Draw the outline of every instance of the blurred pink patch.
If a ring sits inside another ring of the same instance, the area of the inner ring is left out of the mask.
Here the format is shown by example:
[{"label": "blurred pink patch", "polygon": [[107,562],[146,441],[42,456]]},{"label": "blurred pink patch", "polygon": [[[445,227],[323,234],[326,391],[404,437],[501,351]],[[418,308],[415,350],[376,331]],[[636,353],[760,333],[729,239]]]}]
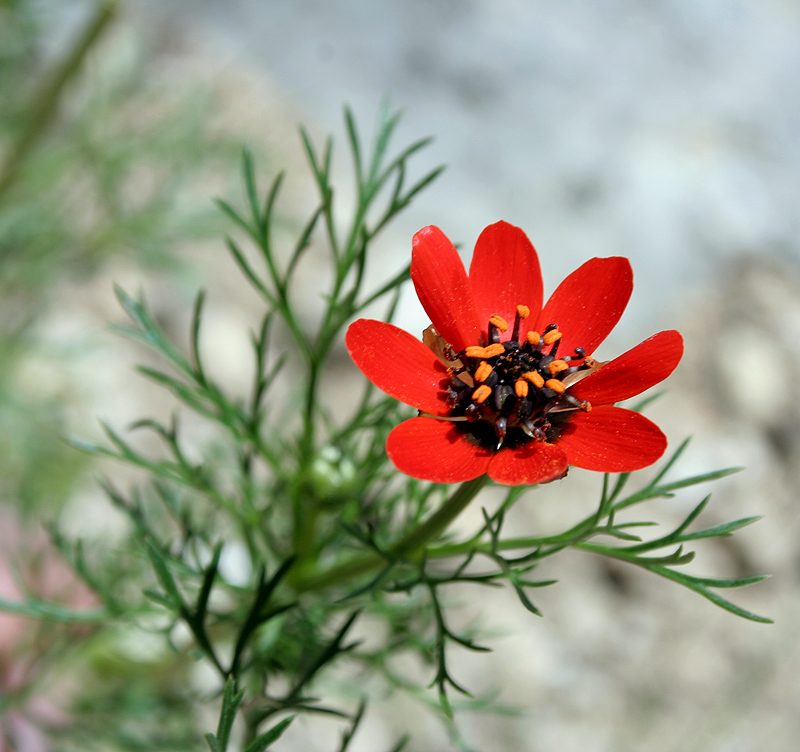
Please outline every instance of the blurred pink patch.
[{"label": "blurred pink patch", "polygon": [[[63,648],[86,633],[86,628],[43,623],[11,613],[0,612],[0,693],[5,709],[0,718],[0,752],[47,752],[50,748],[44,729],[67,725],[69,719],[46,695],[48,689],[47,674],[63,653]],[[20,603],[30,596],[78,607],[90,607],[97,602],[88,588],[77,580],[69,567],[52,547],[41,529],[33,533],[25,531],[14,513],[6,509],[0,511],[0,599]],[[63,702],[64,694],[61,690],[58,701]]]}]

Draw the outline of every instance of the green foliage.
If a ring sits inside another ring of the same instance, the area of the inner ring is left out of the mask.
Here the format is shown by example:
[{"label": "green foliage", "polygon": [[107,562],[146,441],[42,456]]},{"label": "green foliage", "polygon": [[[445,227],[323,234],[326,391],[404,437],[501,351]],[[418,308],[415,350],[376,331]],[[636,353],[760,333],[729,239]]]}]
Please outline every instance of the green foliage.
[{"label": "green foliage", "polygon": [[[232,236],[227,242],[235,261],[266,303],[264,317],[251,338],[254,369],[249,396],[233,397],[210,376],[202,355],[203,293],[195,301],[187,356],[165,336],[144,299],[116,290],[131,323],[116,330],[156,351],[168,368],[140,367],[141,374],[170,391],[183,406],[215,426],[218,438],[213,460],[191,461],[177,415],[167,425],[155,419],[140,420],[130,428],[155,432],[167,453],[151,457],[111,426],[104,425],[109,445],[72,439],[73,446],[98,456],[117,459],[146,471],[154,482],[126,497],[108,485],[111,501],[132,519],[135,538],[150,564],[154,584],[143,591],[148,601],[128,604],[132,613],[149,614],[154,608],[169,614],[169,625],[183,621],[199,650],[217,670],[220,678],[244,687],[233,696],[226,690],[223,715],[250,697],[240,711],[245,720],[247,743],[260,750],[275,737],[258,729],[277,712],[288,710],[348,715],[311,697],[306,690],[327,667],[358,646],[346,638],[362,610],[345,601],[333,601],[313,582],[359,543],[374,552],[393,539],[392,555],[400,560],[440,533],[484,482],[459,493],[449,512],[422,519],[441,491],[409,480],[399,483],[388,470],[381,443],[402,409],[368,387],[350,415],[341,419],[321,397],[325,370],[345,325],[363,308],[387,296],[389,316],[396,305],[398,287],[409,277],[407,266],[376,289],[364,289],[368,248],[384,227],[440,170],[435,170],[406,186],[407,160],[428,142],[420,141],[395,156],[389,156],[389,139],[399,119],[383,110],[370,159],[366,165],[351,115],[346,120],[357,170],[356,190],[359,200],[347,232],[342,237],[335,226],[331,142],[320,157],[304,132],[302,137],[320,195],[320,203],[287,255],[274,246],[273,228],[281,175],[263,197],[257,187],[252,156],[244,153],[244,179],[249,217],[222,201],[219,206],[247,233],[257,252],[255,260]],[[295,274],[314,247],[318,224],[331,253],[330,286],[322,295],[326,306],[316,325],[301,317]],[[248,586],[233,585],[220,570],[220,557],[231,540],[244,543],[253,575]],[[292,410],[273,413],[269,395],[283,379],[290,381]],[[292,339],[293,351],[276,355],[271,336],[277,326]],[[225,749],[230,728],[221,724],[216,737],[206,737],[212,748]],[[117,587],[93,581],[105,601]],[[229,659],[223,659],[219,641],[233,645]],[[287,688],[269,691],[279,676]],[[361,527],[370,516],[377,517],[374,526]],[[370,593],[358,598],[369,608]],[[407,532],[396,538],[397,523]]]},{"label": "green foliage", "polygon": [[[236,684],[234,678],[229,678],[225,686],[217,734],[207,733],[205,737],[211,752],[226,752],[237,711],[244,698],[244,691],[236,692]],[[279,739],[294,717],[290,716],[258,736],[245,748],[244,752],[262,752]]]}]

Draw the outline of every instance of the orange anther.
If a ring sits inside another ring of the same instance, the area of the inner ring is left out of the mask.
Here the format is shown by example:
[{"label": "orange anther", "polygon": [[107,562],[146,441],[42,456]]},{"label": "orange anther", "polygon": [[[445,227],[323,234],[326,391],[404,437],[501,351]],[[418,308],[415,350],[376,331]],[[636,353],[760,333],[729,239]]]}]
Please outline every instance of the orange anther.
[{"label": "orange anther", "polygon": [[544,385],[545,381],[543,377],[536,371],[530,371],[523,374],[523,378],[533,384],[536,388],[540,388]]},{"label": "orange anther", "polygon": [[517,315],[522,319],[528,318],[530,314],[530,308],[524,305],[518,305],[516,308]]},{"label": "orange anther", "polygon": [[482,358],[486,357],[485,352],[485,348],[478,346],[470,346],[465,349],[464,356],[471,358]]},{"label": "orange anther", "polygon": [[548,332],[544,334],[543,340],[545,345],[550,345],[562,338],[562,334],[557,328]]},{"label": "orange anther", "polygon": [[535,346],[539,344],[541,337],[539,333],[535,331],[529,331],[526,336],[527,340],[530,345]]},{"label": "orange anther", "polygon": [[492,391],[491,388],[485,385],[480,385],[473,393],[472,398],[476,403],[480,404],[486,401],[491,394]]},{"label": "orange anther", "polygon": [[515,383],[515,392],[518,397],[523,398],[528,396],[529,390],[528,382],[523,379],[518,379]]},{"label": "orange anther", "polygon": [[585,402],[581,402],[580,408],[586,412],[590,412],[592,408],[591,404],[587,401],[583,401]]},{"label": "orange anther", "polygon": [[492,367],[485,361],[481,361],[475,372],[474,377],[475,381],[480,382],[484,382],[489,376],[492,372]]},{"label": "orange anther", "polygon": [[562,359],[558,359],[551,362],[547,367],[550,374],[554,375],[568,369],[570,367],[568,363]]},{"label": "orange anther", "polygon": [[474,346],[470,346],[465,349],[464,354],[466,357],[473,358],[487,359],[495,357],[504,353],[506,348],[498,342],[487,347]]},{"label": "orange anther", "polygon": [[560,381],[556,379],[548,379],[545,383],[545,387],[546,387],[557,393],[561,394],[566,391],[566,386]]},{"label": "orange anther", "polygon": [[505,353],[505,347],[500,343],[497,343],[490,345],[484,349],[484,357],[488,359],[488,358],[492,358]]},{"label": "orange anther", "polygon": [[489,320],[489,324],[494,326],[502,332],[506,332],[508,329],[508,323],[503,317],[498,314],[493,314]]},{"label": "orange anther", "polygon": [[585,365],[590,368],[594,367],[597,363],[597,361],[593,358],[587,355],[584,359],[584,365]]}]

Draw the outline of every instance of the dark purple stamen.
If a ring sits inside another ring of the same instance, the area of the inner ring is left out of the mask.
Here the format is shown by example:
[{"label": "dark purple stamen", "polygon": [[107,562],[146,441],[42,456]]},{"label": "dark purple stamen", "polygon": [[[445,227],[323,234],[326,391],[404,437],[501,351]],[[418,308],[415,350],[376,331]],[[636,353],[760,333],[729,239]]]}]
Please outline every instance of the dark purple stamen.
[{"label": "dark purple stamen", "polygon": [[[491,443],[490,436],[479,426],[489,424],[493,428],[492,432],[500,444],[519,446],[531,440],[546,441],[554,427],[549,414],[559,406],[559,420],[566,410],[588,410],[591,406],[569,395],[561,385],[566,377],[591,367],[584,348],[575,348],[574,354],[560,359],[571,365],[553,375],[548,367],[555,361],[561,337],[550,343],[545,342],[546,335],[558,329],[557,324],[552,323],[547,326],[535,345],[530,343],[524,334],[520,342],[521,317],[517,311],[511,338],[503,343],[503,351],[491,357],[479,356],[467,358],[465,350],[453,355],[452,362],[461,361],[450,370],[451,378],[448,383],[447,396],[454,417],[463,417],[475,427],[470,429],[477,441]],[[489,337],[493,346],[500,342],[500,329],[490,322],[488,327]],[[480,403],[475,396],[479,386],[482,394]],[[482,363],[488,364],[492,370],[487,374]],[[465,383],[464,373],[471,377],[471,383]],[[481,381],[476,380],[476,373],[480,367]],[[492,390],[486,399],[485,388]],[[547,381],[558,389],[549,388]],[[444,353],[453,353],[447,347]]]}]

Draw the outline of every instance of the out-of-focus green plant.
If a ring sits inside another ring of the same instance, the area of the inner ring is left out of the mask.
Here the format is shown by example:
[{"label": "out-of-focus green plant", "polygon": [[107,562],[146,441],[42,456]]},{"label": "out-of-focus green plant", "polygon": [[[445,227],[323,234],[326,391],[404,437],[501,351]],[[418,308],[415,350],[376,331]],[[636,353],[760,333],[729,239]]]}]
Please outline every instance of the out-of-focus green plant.
[{"label": "out-of-focus green plant", "polygon": [[[85,2],[85,18],[64,35],[58,3],[6,0],[0,3],[0,513],[0,585],[0,597],[11,601],[20,596],[21,574],[39,571],[41,558],[52,559],[54,552],[42,552],[41,519],[52,519],[86,482],[91,460],[63,442],[67,414],[86,399],[86,388],[76,379],[84,348],[93,346],[89,333],[62,340],[53,335],[63,316],[74,316],[71,300],[64,311],[64,289],[91,289],[91,280],[113,262],[178,275],[185,272],[173,249],[179,240],[203,238],[221,227],[222,219],[196,187],[234,173],[238,141],[211,130],[216,98],[208,84],[200,81],[179,87],[158,72],[158,59],[145,36],[120,19],[115,1]],[[0,629],[0,651],[10,662],[0,661],[0,749],[15,749],[15,740],[4,736],[4,719],[18,726],[28,702],[55,692],[61,713],[76,696],[75,716],[87,731],[79,749],[110,748],[103,740],[111,729],[129,737],[120,749],[185,749],[190,710],[179,689],[156,678],[175,669],[175,655],[165,653],[143,673],[141,657],[123,658],[115,634],[82,629],[67,639],[51,628],[22,630],[25,641],[12,641],[15,630]],[[89,665],[102,671],[105,687],[94,693],[61,692],[64,673],[86,678]],[[46,620],[64,624],[64,603],[51,602],[48,588],[21,589],[30,605],[47,595]],[[26,683],[5,686],[6,674],[26,676]],[[132,721],[152,716],[153,726]],[[172,721],[162,725],[154,719],[167,717]],[[60,726],[52,717],[41,721]]]},{"label": "out-of-focus green plant", "polygon": [[44,358],[58,370],[70,359],[70,346],[43,340],[38,322],[56,315],[52,308],[53,292],[65,282],[87,279],[109,261],[123,258],[129,263],[176,270],[177,261],[171,249],[178,240],[201,237],[220,226],[215,214],[204,202],[189,200],[196,182],[232,163],[234,143],[207,130],[213,104],[212,93],[200,85],[176,95],[151,73],[148,47],[131,29],[114,29],[115,2],[99,3],[65,49],[53,57],[44,55],[54,20],[31,2],[19,0],[0,5],[0,318],[0,501],[32,511],[65,498],[86,464],[59,441],[64,400],[72,398],[70,392],[44,390],[35,396],[19,386],[34,358]]}]

